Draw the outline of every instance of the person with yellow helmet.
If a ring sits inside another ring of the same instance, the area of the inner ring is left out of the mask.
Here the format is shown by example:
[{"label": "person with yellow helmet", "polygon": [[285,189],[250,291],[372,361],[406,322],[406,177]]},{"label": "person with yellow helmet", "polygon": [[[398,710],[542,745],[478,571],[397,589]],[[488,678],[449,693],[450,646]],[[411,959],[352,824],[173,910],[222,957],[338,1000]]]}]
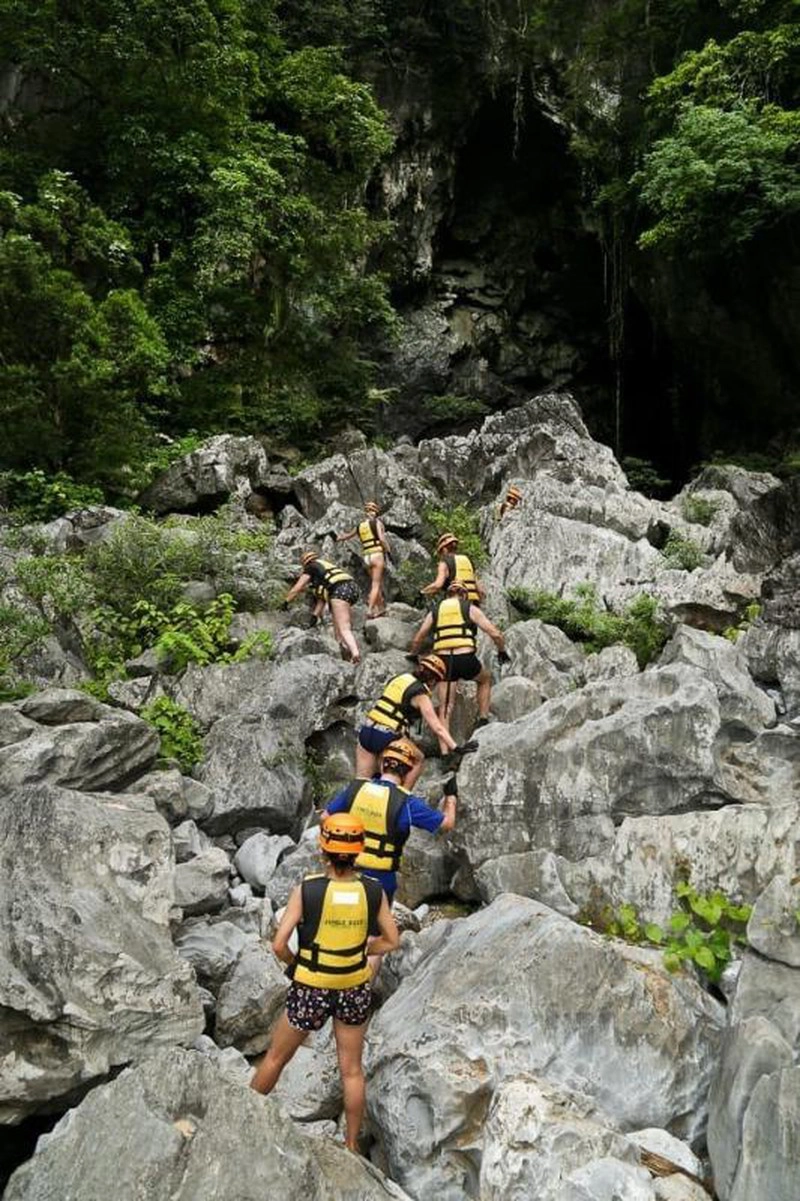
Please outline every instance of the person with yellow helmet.
[{"label": "person with yellow helmet", "polygon": [[[441,752],[454,751],[457,745],[435,711],[431,698],[431,689],[446,678],[446,663],[436,655],[428,655],[419,660],[414,668],[393,677],[385,685],[381,695],[370,708],[359,730],[356,748],[355,770],[356,778],[370,778],[378,768],[382,754],[387,746],[406,733],[410,725],[417,717],[426,723],[438,739]],[[412,788],[422,769],[424,758],[421,752],[409,775],[408,787]]]},{"label": "person with yellow helmet", "polygon": [[[328,604],[331,614],[334,634],[342,649],[343,657],[348,658],[355,664],[360,663],[361,657],[359,647],[352,630],[351,606],[359,600],[359,591],[351,575],[331,562],[319,557],[315,551],[305,551],[301,558],[302,572],[282,602],[281,609],[285,611],[293,599],[307,588],[319,589],[319,599]],[[315,615],[320,616],[318,604],[315,609]]]},{"label": "person with yellow helmet", "polygon": [[[333,1029],[343,1086],[347,1148],[356,1154],[365,1105],[365,1084],[362,1066],[363,1043],[370,1010],[372,973],[366,950],[382,955],[397,949],[400,937],[386,897],[377,881],[357,874],[354,864],[366,845],[363,821],[347,812],[323,817],[320,829],[320,845],[325,862],[325,872],[308,875],[292,892],[271,944],[278,959],[287,964],[291,983],[286,1000],[286,1008],[276,1024],[269,1049],[260,1062],[250,1086],[263,1095],[272,1091],[283,1069],[310,1032],[318,1030],[332,1017]],[[296,929],[299,949],[293,955],[288,942]]]},{"label": "person with yellow helmet", "polygon": [[[355,778],[327,804],[325,814],[333,816],[345,813],[358,819],[364,824],[365,846],[356,859],[356,865],[364,877],[378,881],[391,903],[397,887],[397,873],[401,866],[403,849],[413,826],[433,833],[450,831],[455,826],[457,787],[455,774],[444,785],[444,810],[432,809],[422,797],[411,794],[410,776],[422,761],[421,752],[413,741],[404,737],[391,742],[382,753],[380,775],[374,778]],[[370,944],[370,957],[381,954],[380,949]]]},{"label": "person with yellow helmet", "polygon": [[409,652],[414,655],[428,636],[433,635],[433,652],[445,662],[447,671],[445,681],[439,684],[440,699],[439,716],[448,730],[455,699],[452,683],[463,680],[476,682],[479,714],[477,728],[488,723],[491,698],[491,674],[477,656],[477,629],[482,629],[497,646],[499,663],[509,662],[503,633],[484,615],[482,611],[469,597],[466,585],[460,579],[450,582],[445,599],[435,602],[412,639]]},{"label": "person with yellow helmet", "polygon": [[367,501],[364,507],[366,517],[356,528],[337,535],[336,542],[346,541],[358,536],[361,544],[365,565],[370,576],[371,584],[367,605],[367,619],[383,616],[386,607],[383,591],[383,581],[386,559],[390,554],[385,528],[379,516],[379,507],[375,501]]},{"label": "person with yellow helmet", "polygon": [[477,577],[472,561],[467,555],[458,553],[458,539],[454,533],[448,532],[441,535],[437,541],[436,552],[439,557],[436,579],[421,589],[422,594],[432,596],[439,592],[446,591],[450,584],[457,580],[464,584],[471,602],[476,605],[481,603],[485,594],[483,586]]},{"label": "person with yellow helmet", "polygon": [[518,507],[522,501],[522,491],[512,484],[509,488],[505,497],[499,508],[498,520],[502,520],[507,511],[511,511]]}]

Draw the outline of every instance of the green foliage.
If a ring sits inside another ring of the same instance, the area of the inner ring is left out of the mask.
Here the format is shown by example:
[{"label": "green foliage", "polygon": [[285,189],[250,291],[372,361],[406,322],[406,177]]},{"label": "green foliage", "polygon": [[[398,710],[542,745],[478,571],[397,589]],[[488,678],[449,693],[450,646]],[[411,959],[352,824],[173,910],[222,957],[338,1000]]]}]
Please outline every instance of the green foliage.
[{"label": "green foliage", "polygon": [[690,572],[701,566],[704,561],[704,555],[698,544],[691,538],[681,534],[675,530],[671,530],[666,540],[661,552],[669,567]]},{"label": "green foliage", "polygon": [[1,603],[0,608],[0,701],[12,700],[31,692],[31,686],[19,673],[25,656],[35,651],[51,630],[50,624],[42,617],[33,614],[27,609],[12,603]]},{"label": "green foliage", "polygon": [[650,461],[630,456],[621,459],[621,465],[628,479],[631,488],[647,496],[660,496],[669,485],[671,481],[659,475],[657,470]]},{"label": "green foliage", "polygon": [[184,775],[190,773],[203,756],[203,740],[197,723],[188,711],[181,705],[166,697],[159,697],[143,708],[140,716],[157,730],[161,739],[161,753],[166,759],[175,759]]},{"label": "green foliage", "polygon": [[91,581],[79,555],[39,555],[19,560],[15,566],[15,583],[29,599],[35,602],[44,616],[51,620],[74,617],[94,604],[95,596]]},{"label": "green foliage", "polygon": [[62,515],[88,506],[101,504],[104,498],[101,490],[94,486],[76,483],[67,473],[59,472],[49,477],[41,468],[25,472],[5,472],[0,479],[0,493],[4,494],[6,506],[18,513],[24,520],[47,522]]},{"label": "green foliage", "polygon": [[735,643],[741,635],[749,629],[759,617],[761,613],[761,605],[757,602],[752,602],[745,607],[741,621],[737,625],[730,626],[723,630],[722,636],[731,642]]},{"label": "green foliage", "polygon": [[733,947],[747,943],[743,932],[751,913],[751,906],[734,904],[720,891],[700,895],[686,880],[676,884],[675,893],[682,906],[670,918],[667,930],[655,923],[642,923],[636,907],[625,903],[616,910],[607,905],[582,916],[588,924],[610,936],[621,938],[633,944],[650,943],[663,949],[665,966],[671,971],[677,971],[683,962],[693,962],[710,982],[717,983],[725,967],[733,957]]},{"label": "green foliage", "polygon": [[710,525],[719,508],[719,503],[706,497],[689,494],[682,499],[682,515],[687,522],[706,526]]},{"label": "green foliage", "polygon": [[442,533],[453,532],[459,540],[459,552],[468,556],[476,569],[487,560],[487,551],[479,531],[479,520],[477,512],[464,503],[447,503],[440,506],[428,506],[422,515],[426,526],[426,537],[434,543]]},{"label": "green foliage", "polygon": [[576,599],[570,599],[542,591],[534,591],[520,587],[509,589],[506,595],[514,607],[526,617],[533,617],[560,628],[573,640],[582,644],[589,653],[595,653],[610,645],[621,643],[633,650],[641,669],[659,654],[669,636],[667,626],[657,616],[658,605],[654,598],[640,593],[620,615],[601,608],[594,585],[587,583],[576,587]]},{"label": "green foliage", "polygon": [[488,411],[487,406],[477,398],[467,396],[446,394],[425,397],[422,403],[422,413],[432,426],[447,426],[461,422],[485,416]]}]

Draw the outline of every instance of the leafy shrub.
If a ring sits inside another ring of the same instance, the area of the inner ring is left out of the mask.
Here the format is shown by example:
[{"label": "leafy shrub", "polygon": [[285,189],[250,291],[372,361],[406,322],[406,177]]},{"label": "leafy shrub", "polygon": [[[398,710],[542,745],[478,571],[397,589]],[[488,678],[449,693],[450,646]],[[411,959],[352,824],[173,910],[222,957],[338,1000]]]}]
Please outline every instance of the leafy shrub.
[{"label": "leafy shrub", "polygon": [[166,697],[159,697],[143,708],[140,716],[156,729],[161,739],[161,753],[165,758],[177,760],[182,772],[188,774],[201,759],[203,752],[203,741],[198,725],[190,713],[181,705]]},{"label": "leafy shrub", "polygon": [[18,561],[15,567],[16,584],[40,609],[45,617],[51,620],[72,617],[89,608],[94,602],[94,591],[91,580],[80,557],[73,555],[38,555]]},{"label": "leafy shrub", "polygon": [[5,496],[7,507],[16,511],[26,520],[47,522],[66,513],[92,505],[102,504],[104,499],[102,490],[95,486],[78,483],[65,473],[61,472],[49,476],[41,469],[24,472],[8,472],[3,474],[0,490]]},{"label": "leafy shrub", "polygon": [[422,414],[432,424],[441,425],[460,422],[484,416],[488,411],[487,406],[477,398],[452,394],[425,397],[422,403]]},{"label": "leafy shrub", "polygon": [[722,636],[732,643],[736,642],[742,633],[746,632],[760,616],[761,610],[761,605],[757,602],[752,602],[746,606],[742,619],[738,624],[728,627],[722,632]]},{"label": "leafy shrub", "polygon": [[627,645],[635,654],[640,667],[644,667],[658,655],[667,640],[668,632],[667,626],[657,618],[657,601],[646,594],[639,594],[620,615],[600,608],[595,586],[587,583],[576,587],[577,599],[568,599],[543,591],[533,591],[520,587],[507,590],[507,598],[521,614],[558,627],[574,641],[582,643],[589,653],[595,653],[613,644]]},{"label": "leafy shrub", "polygon": [[657,469],[650,461],[635,457],[627,456],[621,460],[621,465],[626,475],[631,488],[647,496],[660,496],[670,484],[670,480],[659,475]]},{"label": "leafy shrub", "polygon": [[685,520],[690,523],[709,526],[719,508],[719,503],[708,498],[690,494],[682,499],[682,513]]},{"label": "leafy shrub", "polygon": [[442,533],[453,532],[459,540],[459,552],[467,555],[471,560],[474,567],[478,568],[487,558],[487,552],[479,531],[477,512],[463,503],[438,506],[428,506],[423,513],[423,518],[433,545]]},{"label": "leafy shrub", "polygon": [[720,891],[700,895],[687,881],[679,881],[674,889],[681,906],[670,918],[667,931],[655,923],[641,923],[636,906],[624,903],[615,911],[608,906],[583,917],[586,923],[613,937],[618,937],[635,944],[646,942],[663,949],[665,965],[669,971],[677,971],[683,962],[690,961],[700,968],[710,982],[717,983],[725,967],[733,957],[733,947],[747,943],[743,932],[751,913],[750,905],[735,905]]},{"label": "leafy shrub", "polygon": [[694,540],[673,530],[669,534],[661,552],[669,567],[690,572],[701,566],[704,560],[704,555],[702,550]]},{"label": "leafy shrub", "polygon": [[20,661],[28,654],[35,651],[50,631],[50,624],[42,617],[32,614],[26,609],[14,604],[0,604],[0,701],[12,700],[31,691],[31,686],[19,674]]},{"label": "leafy shrub", "polygon": [[416,559],[406,559],[397,570],[396,579],[399,600],[413,607],[418,607],[421,602],[420,592],[423,586],[430,582],[433,574],[430,565]]}]

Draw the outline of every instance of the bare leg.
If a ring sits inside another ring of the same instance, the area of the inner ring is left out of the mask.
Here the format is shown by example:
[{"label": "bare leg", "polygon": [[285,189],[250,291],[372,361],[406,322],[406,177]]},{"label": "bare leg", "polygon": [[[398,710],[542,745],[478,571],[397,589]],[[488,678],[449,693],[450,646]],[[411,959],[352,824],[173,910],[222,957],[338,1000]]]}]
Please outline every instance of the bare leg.
[{"label": "bare leg", "polygon": [[371,557],[369,566],[371,585],[368,602],[368,613],[374,617],[380,615],[385,608],[385,603],[382,588],[382,583],[384,572],[384,560],[382,555]]},{"label": "bare leg", "polygon": [[351,612],[349,602],[342,599],[331,599],[329,603],[331,611],[334,632],[337,639],[350,653],[352,661],[356,664],[360,662],[360,651],[351,627]]},{"label": "bare leg", "polygon": [[492,682],[491,675],[486,667],[482,667],[481,671],[476,680],[477,686],[477,702],[479,714],[479,718],[488,718],[491,699],[491,686]]},{"label": "bare leg", "polygon": [[365,1106],[365,1084],[362,1066],[362,1054],[366,1025],[350,1026],[334,1018],[334,1033],[340,1070],[342,1077],[346,1126],[346,1147],[354,1153],[358,1154],[358,1137],[362,1122]]},{"label": "bare leg", "polygon": [[367,751],[358,743],[356,744],[355,765],[355,774],[358,779],[370,779],[377,770],[379,765],[379,757]]},{"label": "bare leg", "polygon": [[277,1022],[269,1049],[261,1060],[251,1082],[251,1088],[262,1094],[268,1094],[274,1087],[283,1069],[306,1038],[308,1032],[296,1029],[290,1025],[284,1011]]}]

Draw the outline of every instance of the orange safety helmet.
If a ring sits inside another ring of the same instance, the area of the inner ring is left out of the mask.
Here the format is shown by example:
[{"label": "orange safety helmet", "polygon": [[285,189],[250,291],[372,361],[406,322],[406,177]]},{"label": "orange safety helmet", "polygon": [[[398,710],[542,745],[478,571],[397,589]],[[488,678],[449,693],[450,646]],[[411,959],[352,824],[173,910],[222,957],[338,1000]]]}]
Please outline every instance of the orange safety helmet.
[{"label": "orange safety helmet", "polygon": [[367,501],[364,506],[365,511],[368,515],[377,516],[380,511],[379,505],[374,501]]},{"label": "orange safety helmet", "polygon": [[506,496],[506,502],[509,506],[513,507],[520,503],[522,499],[522,492],[515,486],[510,486]]},{"label": "orange safety helmet", "polygon": [[396,740],[386,746],[382,754],[382,762],[384,765],[388,759],[404,765],[410,769],[414,767],[422,758],[421,752],[414,742],[405,737]]},{"label": "orange safety helmet", "polygon": [[364,827],[361,820],[349,813],[336,813],[326,815],[320,826],[319,841],[321,849],[325,852],[335,854],[358,855],[363,851],[365,846]]},{"label": "orange safety helmet", "polygon": [[425,670],[439,679],[443,681],[447,675],[447,667],[444,661],[440,656],[433,654],[429,654],[419,659],[417,667]]},{"label": "orange safety helmet", "polygon": [[455,534],[451,532],[446,532],[439,537],[436,546],[437,553],[440,554],[449,546],[458,544],[458,540]]},{"label": "orange safety helmet", "polygon": [[302,554],[301,559],[301,563],[304,568],[311,562],[317,559],[318,555],[315,551],[307,551]]}]

